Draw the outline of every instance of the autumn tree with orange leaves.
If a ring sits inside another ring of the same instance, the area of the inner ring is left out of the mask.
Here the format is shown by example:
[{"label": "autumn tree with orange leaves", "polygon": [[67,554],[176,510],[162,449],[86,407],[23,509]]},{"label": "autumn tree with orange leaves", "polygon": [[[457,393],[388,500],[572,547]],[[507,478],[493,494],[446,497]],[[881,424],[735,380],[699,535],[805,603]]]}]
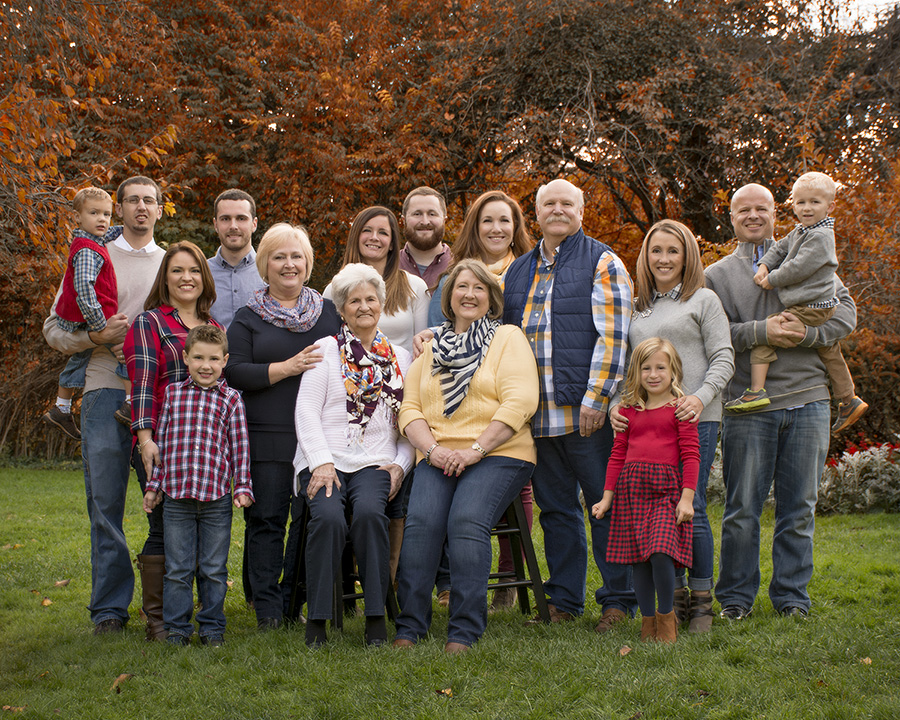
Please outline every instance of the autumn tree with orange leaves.
[{"label": "autumn tree with orange leaves", "polygon": [[[1,354],[9,371],[0,383],[0,446],[15,454],[63,449],[38,426],[63,359],[44,345],[39,330],[61,273],[70,230],[68,202],[77,187],[96,183],[111,190],[127,174],[149,174],[162,183],[173,215],[157,224],[157,240],[193,239],[212,254],[211,201],[222,189],[239,185],[257,198],[261,229],[283,219],[308,226],[317,250],[313,285],[322,288],[337,267],[350,220],[363,206],[377,203],[397,208],[408,190],[423,183],[438,188],[450,200],[450,235],[476,194],[497,186],[519,198],[531,218],[535,187],[553,177],[568,175],[587,191],[585,226],[632,262],[644,230],[661,217],[681,218],[703,237],[712,256],[731,238],[726,205],[731,189],[747,181],[763,182],[784,202],[793,177],[808,168],[828,171],[847,186],[837,210],[843,276],[860,302],[860,329],[850,344],[864,342],[854,371],[873,388],[886,388],[897,361],[876,369],[870,359],[900,348],[887,308],[898,306],[898,202],[900,23],[896,11],[871,30],[842,28],[832,21],[836,0],[654,3],[650,0],[512,0],[488,3],[458,0],[208,2],[191,4],[164,0],[43,0],[27,6],[0,1],[0,198]],[[895,402],[863,429],[876,441],[898,431]]]}]

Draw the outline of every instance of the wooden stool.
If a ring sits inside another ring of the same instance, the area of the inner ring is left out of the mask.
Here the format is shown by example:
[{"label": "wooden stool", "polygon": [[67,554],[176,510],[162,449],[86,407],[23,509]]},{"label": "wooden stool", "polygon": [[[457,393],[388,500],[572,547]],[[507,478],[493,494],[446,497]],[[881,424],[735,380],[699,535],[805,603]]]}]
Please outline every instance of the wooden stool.
[{"label": "wooden stool", "polygon": [[510,542],[514,567],[513,572],[491,573],[488,586],[489,590],[512,588],[516,589],[521,611],[525,614],[530,614],[528,594],[529,589],[533,592],[538,615],[544,623],[550,623],[550,614],[530,533],[521,497],[517,495],[498,524],[491,532],[491,536],[505,536]]}]

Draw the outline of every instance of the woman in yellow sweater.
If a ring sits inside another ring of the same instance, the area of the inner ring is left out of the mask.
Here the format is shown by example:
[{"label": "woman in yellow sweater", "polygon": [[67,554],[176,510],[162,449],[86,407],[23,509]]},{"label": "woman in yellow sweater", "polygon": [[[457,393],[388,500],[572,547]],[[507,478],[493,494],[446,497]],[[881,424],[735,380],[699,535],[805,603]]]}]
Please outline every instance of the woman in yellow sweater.
[{"label": "woman in yellow sweater", "polygon": [[529,422],[538,404],[538,376],[534,357],[520,328],[501,324],[502,292],[494,275],[479,260],[469,259],[457,263],[448,278],[441,301],[447,320],[407,373],[398,425],[417,450],[417,461],[398,574],[401,614],[397,621],[396,647],[411,647],[427,633],[431,619],[431,593],[445,535],[448,542],[452,585],[446,652],[466,651],[484,632],[487,615],[486,591],[491,562],[490,530],[530,477],[536,457]]}]

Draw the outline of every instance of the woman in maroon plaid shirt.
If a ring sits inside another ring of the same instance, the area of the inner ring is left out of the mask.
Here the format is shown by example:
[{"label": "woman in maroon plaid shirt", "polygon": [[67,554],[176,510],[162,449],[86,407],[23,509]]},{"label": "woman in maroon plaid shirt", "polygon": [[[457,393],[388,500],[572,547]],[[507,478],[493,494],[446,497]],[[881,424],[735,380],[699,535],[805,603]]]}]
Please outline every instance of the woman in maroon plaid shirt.
[{"label": "woman in maroon plaid shirt", "polygon": [[[215,285],[202,251],[192,242],[180,242],[171,245],[164,256],[153,287],[145,303],[145,312],[138,315],[127,334],[123,350],[132,384],[132,430],[136,436],[132,460],[143,494],[153,466],[160,464],[160,451],[153,439],[166,388],[171,384],[183,381],[189,376],[183,358],[184,341],[191,327],[207,324],[222,328],[210,315],[209,310],[216,298]],[[162,616],[165,564],[163,506],[160,502],[149,516],[149,533],[141,554],[136,557],[141,575],[143,610],[147,620],[147,639],[164,641],[166,634]]]},{"label": "woman in maroon plaid shirt", "polygon": [[696,424],[677,420],[675,400],[685,394],[681,389],[682,365],[677,352],[668,340],[656,337],[641,342],[633,351],[620,411],[628,420],[626,431],[617,434],[608,464],[603,498],[591,508],[594,517],[601,518],[613,508],[606,561],[632,565],[634,586],[642,617],[641,639],[674,642],[677,634],[677,623],[673,606],[676,564],[689,567],[692,561],[692,536],[693,502],[699,470],[699,444]]}]

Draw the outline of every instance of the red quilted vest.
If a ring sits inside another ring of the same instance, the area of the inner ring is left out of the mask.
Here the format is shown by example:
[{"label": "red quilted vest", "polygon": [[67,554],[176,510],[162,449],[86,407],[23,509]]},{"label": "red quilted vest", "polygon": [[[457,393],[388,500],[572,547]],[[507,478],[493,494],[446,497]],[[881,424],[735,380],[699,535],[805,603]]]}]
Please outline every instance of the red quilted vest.
[{"label": "red quilted vest", "polygon": [[57,304],[56,311],[59,317],[72,322],[81,323],[86,322],[77,304],[74,283],[73,259],[79,251],[85,248],[100,255],[104,261],[94,285],[95,292],[102,308],[104,317],[108,318],[116,313],[118,308],[118,297],[116,275],[107,249],[89,238],[76,235],[73,239],[69,254],[67,269],[64,276],[62,293]]}]

